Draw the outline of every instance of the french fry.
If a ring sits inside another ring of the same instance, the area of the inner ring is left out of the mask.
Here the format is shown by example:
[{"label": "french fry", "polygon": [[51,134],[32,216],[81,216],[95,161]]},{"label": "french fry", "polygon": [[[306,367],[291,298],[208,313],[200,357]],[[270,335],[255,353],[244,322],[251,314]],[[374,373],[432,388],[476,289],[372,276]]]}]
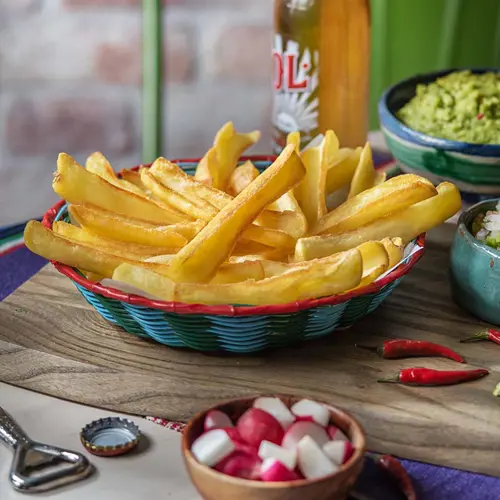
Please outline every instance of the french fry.
[{"label": "french fry", "polygon": [[401,238],[383,238],[381,241],[389,257],[389,269],[393,268],[396,265],[401,261],[404,255],[404,246],[403,242]]},{"label": "french fry", "polygon": [[371,240],[380,240],[386,237],[393,238],[401,238],[404,244],[408,243],[420,234],[444,222],[458,212],[461,208],[461,200],[459,191],[452,183],[444,182],[437,187],[437,195],[382,218],[373,221],[352,231],[340,234],[309,237],[298,239],[295,249],[295,260],[299,261],[319,258],[349,249]]},{"label": "french fry", "polygon": [[190,200],[178,192],[171,189],[165,186],[155,177],[149,171],[145,170],[141,174],[141,180],[151,192],[155,196],[162,200],[162,202],[175,209],[183,213],[189,219],[209,221],[216,215],[217,211],[214,207],[203,200],[199,200],[198,203],[194,203]]},{"label": "french fry", "polygon": [[146,195],[150,195],[150,191],[148,189],[144,184],[141,179],[141,171],[144,170],[144,167],[138,171],[123,169],[120,172],[121,179],[129,185],[131,184],[135,186],[139,191]]},{"label": "french fry", "polygon": [[161,206],[153,201],[113,185],[100,177],[86,170],[75,162],[69,155],[62,153],[58,156],[57,171],[52,184],[54,191],[69,203],[80,204],[89,204],[123,215],[163,224],[169,224],[186,221],[186,217],[178,213]]},{"label": "french fry", "polygon": [[226,191],[230,176],[236,166],[241,155],[246,149],[256,143],[260,137],[260,131],[255,131],[245,134],[237,133],[234,129],[232,122],[228,122],[220,129],[216,135],[213,146],[201,161],[195,174],[195,178],[198,180],[202,179],[214,187]]},{"label": "french fry", "polygon": [[288,272],[258,281],[248,280],[243,282],[224,284],[204,284],[177,283],[166,277],[147,269],[128,264],[121,265],[114,272],[113,279],[133,286],[151,295],[164,300],[206,304],[238,304],[257,305],[280,304],[302,299],[315,298],[336,294],[355,287],[359,284],[362,272],[362,264],[361,253],[356,249],[313,262],[309,266],[300,266]]},{"label": "french fry", "polygon": [[331,162],[328,167],[326,179],[326,184],[325,189],[327,194],[332,193],[347,185],[351,182],[353,176],[360,159],[362,148],[360,147],[354,150],[347,148],[343,148],[339,149],[335,158]]},{"label": "french fry", "polygon": [[157,255],[168,254],[175,254],[179,248],[151,246],[134,243],[118,241],[96,235],[82,228],[60,221],[53,222],[52,231],[56,234],[76,242],[102,250],[103,252],[130,259],[131,260],[143,260]]},{"label": "french fry", "polygon": [[376,186],[385,182],[386,182],[387,178],[387,173],[385,172],[376,171],[375,175],[374,186]]},{"label": "french fry", "polygon": [[364,147],[361,153],[360,159],[353,176],[350,187],[348,198],[352,198],[366,190],[371,188],[375,185],[376,173],[373,163],[372,152],[371,147],[369,142],[367,142]]},{"label": "french fry", "polygon": [[307,220],[309,227],[313,227],[327,212],[326,203],[326,179],[328,164],[336,154],[338,150],[338,139],[331,130],[326,132],[325,136],[320,146],[307,149],[300,155],[306,168],[306,175],[303,181],[295,188],[295,192],[299,192],[300,206]]},{"label": "french fry", "polygon": [[118,178],[107,158],[101,152],[94,152],[87,158],[85,166],[86,170],[97,175],[98,175],[110,183],[116,186],[137,194],[141,196],[145,196],[145,193],[139,188],[125,180]]},{"label": "french fry", "polygon": [[29,221],[25,227],[24,236],[24,240],[27,247],[33,252],[47,259],[52,260],[93,273],[97,274],[104,277],[111,277],[114,271],[121,263],[126,262],[134,265],[134,261],[119,257],[67,239],[54,233],[37,221]]},{"label": "french fry", "polygon": [[436,195],[436,190],[430,181],[412,174],[405,174],[393,178],[383,183],[369,189],[349,199],[337,208],[325,215],[316,225],[311,232],[312,235],[325,234],[336,234],[353,230],[389,214],[402,210],[411,205]]},{"label": "french fry", "polygon": [[124,217],[99,208],[81,205],[70,205],[68,209],[71,218],[81,226],[89,231],[106,238],[132,243],[161,247],[168,247],[179,248],[183,246],[191,239],[205,226],[202,221],[166,226],[159,226],[135,219]]},{"label": "french fry", "polygon": [[383,243],[379,241],[369,241],[364,243],[363,243],[357,247],[361,254],[363,266],[362,278],[358,287],[366,286],[374,281],[389,268],[389,256]]},{"label": "french fry", "polygon": [[[284,224],[285,218],[280,222],[278,221],[272,226],[283,227],[283,231],[288,233],[296,239],[302,237],[307,233],[308,225],[307,220],[294,195],[294,191],[290,190],[268,207],[287,215],[288,220],[293,217],[294,221],[293,223],[288,222]],[[260,222],[264,225],[273,225],[269,219],[269,215],[273,212],[264,212],[258,220]]]},{"label": "french fry", "polygon": [[[247,261],[225,263],[218,269],[217,273],[211,281],[210,283],[215,284],[232,283],[244,281],[250,279],[259,280],[264,278],[265,276],[263,267],[259,261],[245,260]],[[168,276],[168,266],[174,255],[159,255],[145,260],[146,265],[149,263],[160,264],[164,265],[164,268],[158,267],[155,271],[165,276]]]},{"label": "french fry", "polygon": [[296,153],[300,153],[300,150],[301,136],[299,131],[293,131],[295,132],[290,132],[287,136],[286,141],[286,145],[290,145],[290,144],[294,145]]},{"label": "french fry", "polygon": [[275,162],[241,193],[222,209],[174,258],[171,262],[169,270],[170,277],[177,282],[205,283],[211,280],[220,266],[231,253],[239,236],[269,203],[273,202],[290,189],[302,179],[305,173],[303,163],[295,152],[293,146],[287,146]]},{"label": "french fry", "polygon": [[241,165],[236,167],[230,176],[228,188],[228,193],[233,196],[237,196],[243,190],[260,175],[259,171],[250,160]]},{"label": "french fry", "polygon": [[[196,204],[208,203],[217,209],[215,212],[207,209],[211,218],[220,210],[227,206],[234,198],[228,194],[213,187],[202,183],[189,176],[176,165],[163,158],[158,158],[150,168],[150,173],[164,186],[183,194],[183,196]],[[264,227],[251,226],[248,230],[248,235],[245,231],[244,237],[271,246],[279,247],[284,246],[288,247],[293,244],[289,235],[295,239],[302,235],[303,223],[300,219],[300,215],[290,211],[278,212],[265,209],[256,220],[256,223]]]}]

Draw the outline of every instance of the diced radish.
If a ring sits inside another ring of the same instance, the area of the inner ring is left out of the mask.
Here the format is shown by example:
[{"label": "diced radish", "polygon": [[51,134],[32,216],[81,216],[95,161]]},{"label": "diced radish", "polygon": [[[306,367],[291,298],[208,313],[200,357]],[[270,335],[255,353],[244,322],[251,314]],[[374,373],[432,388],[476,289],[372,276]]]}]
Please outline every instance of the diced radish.
[{"label": "diced radish", "polygon": [[263,460],[272,458],[278,460],[283,465],[290,470],[294,469],[296,465],[296,455],[295,451],[292,451],[265,440],[261,442],[258,452],[259,457]]},{"label": "diced radish", "polygon": [[253,480],[260,480],[261,467],[262,463],[258,456],[256,454],[252,454],[236,451],[216,465],[215,469],[220,472],[235,477]]},{"label": "diced radish", "polygon": [[309,436],[304,436],[298,444],[297,448],[299,468],[304,476],[308,479],[313,479],[323,477],[338,471],[339,467],[331,461],[323,452],[316,442]]},{"label": "diced radish", "polygon": [[210,467],[215,465],[228,456],[235,450],[235,445],[227,433],[221,429],[214,429],[203,434],[194,441],[191,447],[191,451],[197,460],[199,462]]},{"label": "diced radish", "polygon": [[293,424],[285,433],[281,446],[289,450],[292,450],[296,448],[300,440],[305,436],[309,436],[317,443],[319,447],[322,447],[330,440],[324,428],[313,422],[301,421]]},{"label": "diced radish", "polygon": [[229,416],[222,412],[218,410],[212,410],[205,415],[204,426],[204,430],[207,431],[212,429],[225,428],[233,427],[233,424]]},{"label": "diced radish", "polygon": [[266,458],[261,467],[261,472],[260,476],[263,481],[273,482],[292,481],[297,480],[302,478],[293,470],[291,470],[284,466],[280,461],[273,458]]},{"label": "diced radish", "polygon": [[349,441],[349,440],[345,434],[337,427],[333,426],[328,426],[327,431],[328,434],[331,440],[338,441]]},{"label": "diced radish", "polygon": [[330,420],[330,412],[324,405],[307,399],[303,399],[291,406],[291,412],[296,416],[300,418],[306,417],[310,417],[315,422],[320,425],[326,428]]},{"label": "diced radish", "polygon": [[238,420],[236,428],[243,439],[250,445],[258,447],[263,439],[276,444],[280,444],[284,434],[281,424],[270,414],[258,408],[250,408]]},{"label": "diced radish", "polygon": [[235,427],[225,427],[227,428],[223,428],[223,429],[229,436],[233,442],[239,442],[244,443],[243,439],[240,435],[238,431]]},{"label": "diced radish", "polygon": [[284,429],[288,428],[295,420],[295,418],[288,408],[279,398],[271,397],[260,397],[255,400],[253,406],[267,412],[277,419],[281,424]]},{"label": "diced radish", "polygon": [[323,451],[328,457],[332,461],[337,465],[341,465],[348,461],[354,452],[354,448],[349,441],[330,441],[323,446]]}]

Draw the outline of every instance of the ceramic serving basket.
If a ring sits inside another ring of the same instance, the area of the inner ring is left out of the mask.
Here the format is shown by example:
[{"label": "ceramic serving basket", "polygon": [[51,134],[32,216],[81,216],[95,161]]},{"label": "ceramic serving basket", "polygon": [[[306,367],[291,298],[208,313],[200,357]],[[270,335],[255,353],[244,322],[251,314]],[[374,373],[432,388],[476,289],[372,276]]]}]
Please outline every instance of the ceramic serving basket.
[{"label": "ceramic serving basket", "polygon": [[[377,308],[423,255],[425,235],[421,235],[414,242],[414,251],[387,275],[368,286],[339,295],[299,301],[286,304],[261,306],[244,306],[224,305],[212,306],[153,300],[127,293],[88,280],[76,269],[56,262],[52,262],[57,270],[72,280],[83,296],[103,318],[133,334],[151,339],[172,347],[183,347],[201,351],[227,351],[237,353],[250,353],[273,347],[279,347],[325,336],[337,329],[350,326]],[[43,220],[44,225],[50,228],[55,220],[67,220],[67,205],[62,200],[46,213]],[[263,170],[271,164],[275,157],[248,157],[241,160],[251,159],[259,169]],[[188,160],[174,160],[188,173],[193,175],[198,159]]]},{"label": "ceramic serving basket", "polygon": [[[263,482],[246,480],[226,475],[218,472],[197,462],[190,450],[193,442],[203,431],[203,425],[206,413],[211,410],[217,409],[227,414],[235,422],[246,410],[251,407],[255,398],[248,398],[234,400],[219,404],[196,415],[189,422],[183,433],[182,446],[182,451],[186,467],[193,483],[204,500],[231,500],[235,499],[268,500],[345,500],[362,469],[365,449],[365,433],[359,424],[353,417],[341,410],[330,405],[323,403],[330,411],[331,422],[347,435],[355,448],[354,454],[341,468],[337,473],[313,480],[300,480],[289,482]],[[278,396],[288,407],[302,398],[290,396]]]},{"label": "ceramic serving basket", "polygon": [[[453,182],[465,195],[465,201],[473,203],[500,195],[500,145],[486,145],[466,143],[433,137],[416,131],[403,124],[396,116],[397,111],[415,96],[417,85],[430,83],[458,69],[448,70],[420,75],[401,81],[388,89],[379,101],[379,116],[381,125],[388,147],[403,171],[416,173],[425,176],[436,184],[445,181]],[[472,69],[472,73],[498,72],[498,69]]]},{"label": "ceramic serving basket", "polygon": [[471,232],[472,222],[479,213],[494,209],[498,203],[500,199],[492,199],[477,204],[462,213],[459,219],[452,246],[450,271],[452,287],[452,294],[459,305],[481,319],[499,326],[500,322],[500,252],[475,239]]}]

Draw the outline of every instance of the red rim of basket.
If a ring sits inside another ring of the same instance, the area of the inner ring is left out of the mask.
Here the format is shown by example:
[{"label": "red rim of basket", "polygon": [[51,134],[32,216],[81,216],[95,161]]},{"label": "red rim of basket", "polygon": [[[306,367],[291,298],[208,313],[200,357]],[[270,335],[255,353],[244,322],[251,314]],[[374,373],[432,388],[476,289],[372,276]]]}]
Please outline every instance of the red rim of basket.
[{"label": "red rim of basket", "polygon": [[[381,288],[395,281],[409,272],[414,265],[418,262],[424,253],[425,239],[425,233],[421,233],[415,241],[420,250],[412,254],[407,263],[400,265],[383,278],[364,287],[340,294],[314,299],[306,299],[283,304],[256,306],[208,305],[156,300],[149,299],[141,296],[126,293],[114,288],[90,281],[78,273],[76,269],[55,261],[50,261],[59,272],[87,290],[102,296],[124,302],[131,305],[146,307],[179,314],[199,314],[229,316],[245,316],[275,314],[287,314],[318,307],[335,305],[343,303],[353,298],[378,292]],[[65,204],[65,200],[60,200],[44,214],[42,221],[43,225],[50,229],[56,216]],[[246,156],[240,160],[264,161],[273,162],[276,156]],[[171,160],[176,163],[198,163],[201,158]],[[138,165],[131,170],[136,170],[147,165]]]}]

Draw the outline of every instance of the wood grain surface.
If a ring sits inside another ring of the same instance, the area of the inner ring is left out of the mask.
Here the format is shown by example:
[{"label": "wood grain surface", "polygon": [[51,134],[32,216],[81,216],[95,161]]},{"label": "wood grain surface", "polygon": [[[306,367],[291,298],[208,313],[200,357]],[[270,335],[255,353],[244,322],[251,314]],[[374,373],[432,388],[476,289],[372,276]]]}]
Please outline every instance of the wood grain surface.
[{"label": "wood grain surface", "polygon": [[[458,340],[478,332],[488,326],[459,308],[451,301],[448,280],[449,247],[454,226],[445,225],[430,233],[425,257],[377,311],[350,329],[338,332],[324,339],[301,344],[294,347],[247,356],[211,355],[169,348],[131,335],[107,323],[84,300],[70,281],[48,266],[0,304],[0,381],[65,399],[116,411],[185,421],[196,412],[221,400],[270,392],[295,394],[324,400],[349,410],[360,420],[368,435],[368,448],[422,461],[500,476],[497,460],[500,443],[500,400],[492,395],[493,388],[500,379],[500,346],[488,343],[459,344]],[[460,369],[465,366],[449,360],[429,358],[398,360],[382,360],[375,354],[357,349],[355,343],[376,344],[387,338],[398,337],[429,340],[452,347],[465,356],[469,365],[489,368],[492,374],[479,381],[455,386],[420,388],[376,383],[377,378],[395,373],[402,367],[419,366],[443,369]]]}]

